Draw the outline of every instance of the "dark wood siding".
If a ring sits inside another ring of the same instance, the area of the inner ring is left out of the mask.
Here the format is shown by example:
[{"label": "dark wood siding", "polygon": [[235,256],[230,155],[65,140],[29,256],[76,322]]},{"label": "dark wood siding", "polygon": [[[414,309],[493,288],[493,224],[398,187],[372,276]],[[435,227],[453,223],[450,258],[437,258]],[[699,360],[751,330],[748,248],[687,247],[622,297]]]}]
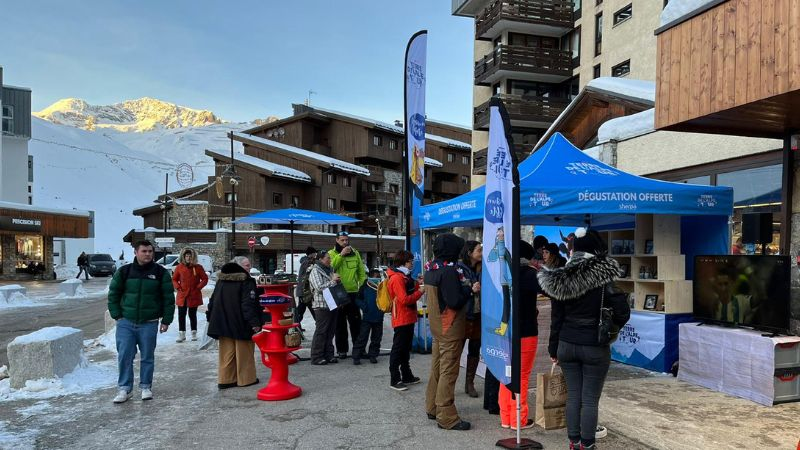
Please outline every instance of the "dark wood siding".
[{"label": "dark wood siding", "polygon": [[31,91],[22,89],[18,89],[11,87],[2,87],[2,101],[3,105],[9,105],[13,106],[13,135],[23,137],[31,138]]},{"label": "dark wood siding", "polygon": [[[72,238],[89,238],[89,217],[56,214],[41,212],[0,208],[0,216],[7,216],[26,219],[36,219],[41,220],[42,225],[40,233],[45,236]],[[6,232],[0,229],[0,233],[21,233],[16,231],[12,231]]]}]

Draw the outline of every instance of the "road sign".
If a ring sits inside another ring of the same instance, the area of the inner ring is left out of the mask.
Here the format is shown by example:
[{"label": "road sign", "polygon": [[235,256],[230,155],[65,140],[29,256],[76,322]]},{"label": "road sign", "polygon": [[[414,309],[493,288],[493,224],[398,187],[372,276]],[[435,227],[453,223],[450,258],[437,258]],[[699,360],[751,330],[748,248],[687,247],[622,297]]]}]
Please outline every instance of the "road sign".
[{"label": "road sign", "polygon": [[254,248],[256,244],[256,240],[255,236],[250,236],[248,239],[248,246],[252,249]]},{"label": "road sign", "polygon": [[262,236],[260,239],[260,241],[263,246],[267,246],[269,244],[270,240],[268,236]]},{"label": "road sign", "polygon": [[173,237],[156,237],[155,240],[155,242],[160,244],[165,243],[173,243],[175,242],[175,238]]}]

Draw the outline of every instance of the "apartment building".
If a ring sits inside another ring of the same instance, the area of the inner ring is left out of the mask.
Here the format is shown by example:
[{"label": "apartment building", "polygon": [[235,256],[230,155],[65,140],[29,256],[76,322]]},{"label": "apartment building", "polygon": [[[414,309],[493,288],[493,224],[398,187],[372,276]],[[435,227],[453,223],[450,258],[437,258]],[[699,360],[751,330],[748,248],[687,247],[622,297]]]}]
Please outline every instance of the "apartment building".
[{"label": "apartment building", "polygon": [[[236,154],[234,162],[238,183],[234,190],[230,182],[230,152],[208,148],[205,153],[215,161],[216,175],[209,178],[208,185],[170,193],[170,198],[162,209],[163,195],[151,205],[134,210],[133,214],[143,216],[143,229],[131,231],[124,240],[134,240],[148,236],[148,230],[163,229],[165,219],[170,236],[175,236],[177,242],[204,243],[206,252],[216,255],[215,260],[224,260],[230,246],[228,229],[234,200],[237,218],[271,209],[301,208],[351,216],[361,221],[349,226],[304,226],[296,236],[294,250],[304,249],[306,245],[326,247],[333,241],[332,233],[344,227],[354,236],[363,255],[372,262],[402,248],[405,229],[403,192],[402,123],[392,124],[337,111],[303,105],[293,105],[294,113],[291,117],[228,135],[244,146],[244,155]],[[470,191],[471,130],[457,125],[428,120],[427,124],[425,202],[432,204]],[[255,248],[256,266],[267,272],[277,269],[285,254],[290,252],[286,226],[239,226],[237,230],[235,248],[247,255],[247,238],[252,235],[270,237],[269,244]],[[217,184],[217,178],[226,182]]]},{"label": "apartment building", "polygon": [[[28,153],[28,142],[31,138],[31,92],[29,88],[7,85],[3,85],[2,72],[2,67],[0,67],[0,105],[2,105],[2,136],[0,140],[0,201],[28,204],[32,204],[33,163],[32,158]],[[28,170],[19,170],[26,166]]]},{"label": "apartment building", "polygon": [[503,100],[509,113],[515,150],[521,159],[528,155],[553,122],[589,81],[602,76],[627,77],[643,80],[655,80],[656,41],[652,31],[658,27],[659,15],[668,0],[452,0],[452,15],[474,18],[475,24],[474,47],[475,66],[473,96],[473,129],[473,187],[484,183],[486,151],[488,144],[488,107],[490,98],[496,94]]}]

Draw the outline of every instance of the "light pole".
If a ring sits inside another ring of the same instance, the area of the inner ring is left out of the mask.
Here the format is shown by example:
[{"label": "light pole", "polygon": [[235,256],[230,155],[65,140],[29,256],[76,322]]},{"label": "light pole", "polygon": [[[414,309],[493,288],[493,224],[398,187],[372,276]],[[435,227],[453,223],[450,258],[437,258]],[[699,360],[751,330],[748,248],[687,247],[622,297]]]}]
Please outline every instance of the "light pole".
[{"label": "light pole", "polygon": [[230,158],[230,165],[228,165],[222,175],[223,177],[227,176],[231,185],[231,234],[230,257],[232,260],[236,255],[236,227],[235,223],[236,217],[236,212],[235,208],[236,204],[236,187],[242,178],[236,174],[235,167],[233,135],[232,130],[229,134],[230,142],[230,149],[231,153]]}]

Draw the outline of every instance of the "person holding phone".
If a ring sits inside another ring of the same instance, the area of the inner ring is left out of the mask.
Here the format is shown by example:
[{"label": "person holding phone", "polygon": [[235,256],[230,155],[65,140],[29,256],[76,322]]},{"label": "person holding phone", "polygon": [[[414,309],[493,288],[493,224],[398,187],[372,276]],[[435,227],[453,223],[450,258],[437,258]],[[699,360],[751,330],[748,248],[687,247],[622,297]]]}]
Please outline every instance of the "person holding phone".
[{"label": "person holding phone", "polygon": [[355,300],[363,295],[363,288],[367,279],[365,267],[359,252],[349,244],[349,235],[345,230],[337,233],[335,247],[328,252],[331,258],[331,266],[334,272],[340,276],[342,284],[349,295],[350,302],[337,308],[339,310],[336,325],[335,342],[336,350],[340,359],[346,358],[349,347],[348,326],[353,345],[360,332],[361,326],[361,314]]}]

